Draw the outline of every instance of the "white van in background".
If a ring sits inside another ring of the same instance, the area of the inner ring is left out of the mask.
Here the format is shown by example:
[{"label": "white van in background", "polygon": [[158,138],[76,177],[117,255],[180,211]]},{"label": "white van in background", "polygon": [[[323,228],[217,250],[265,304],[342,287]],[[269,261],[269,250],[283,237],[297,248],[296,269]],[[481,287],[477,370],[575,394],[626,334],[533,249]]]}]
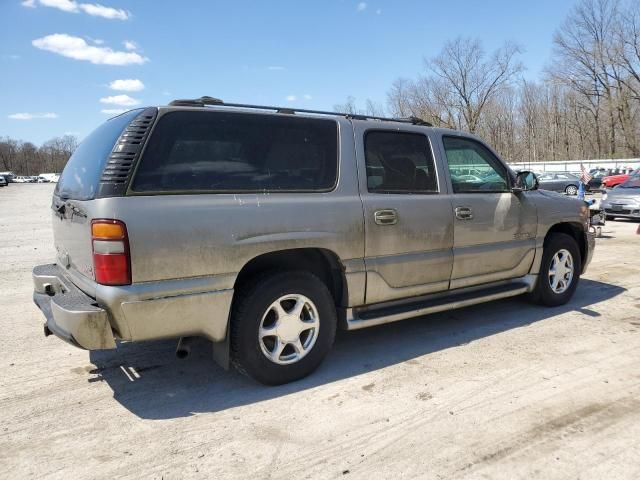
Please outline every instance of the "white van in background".
[{"label": "white van in background", "polygon": [[38,175],[38,183],[43,183],[50,182],[57,183],[59,179],[60,175],[61,174],[55,173],[42,173]]}]

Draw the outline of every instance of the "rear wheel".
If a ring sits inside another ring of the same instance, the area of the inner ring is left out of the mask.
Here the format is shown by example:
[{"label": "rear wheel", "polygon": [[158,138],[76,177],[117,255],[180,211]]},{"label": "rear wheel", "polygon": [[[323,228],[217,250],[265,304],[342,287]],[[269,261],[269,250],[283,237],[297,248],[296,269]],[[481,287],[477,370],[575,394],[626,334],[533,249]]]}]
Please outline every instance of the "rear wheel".
[{"label": "rear wheel", "polygon": [[241,290],[235,302],[231,326],[231,361],[239,371],[264,384],[276,385],[298,380],[308,375],[319,366],[333,344],[337,324],[334,300],[326,286],[321,280],[310,272],[298,271],[287,271],[263,275]]},{"label": "rear wheel", "polygon": [[544,251],[539,274],[536,286],[531,295],[532,300],[537,303],[548,306],[556,306],[565,304],[570,300],[574,293],[578,283],[581,270],[581,258],[578,246],[574,238],[564,233],[553,233],[545,243]]},{"label": "rear wheel", "polygon": [[578,189],[578,187],[574,185],[568,185],[565,189],[565,193],[568,195],[577,195]]}]

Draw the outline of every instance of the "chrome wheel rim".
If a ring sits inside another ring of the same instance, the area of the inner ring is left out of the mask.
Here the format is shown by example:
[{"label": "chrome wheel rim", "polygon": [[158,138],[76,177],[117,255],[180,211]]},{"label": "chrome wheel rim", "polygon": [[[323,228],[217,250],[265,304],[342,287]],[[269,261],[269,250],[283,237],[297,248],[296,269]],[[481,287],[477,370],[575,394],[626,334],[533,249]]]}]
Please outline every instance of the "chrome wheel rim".
[{"label": "chrome wheel rim", "polygon": [[562,294],[568,289],[572,281],[574,273],[574,262],[571,253],[565,249],[560,249],[553,257],[550,266],[548,275],[549,279],[549,284],[553,292],[557,294]]},{"label": "chrome wheel rim", "polygon": [[296,363],[306,356],[313,348],[318,336],[320,321],[317,309],[313,302],[306,296],[298,294],[289,294],[279,298],[268,307],[262,317],[259,328],[258,339],[262,353],[272,362],[280,365]]},{"label": "chrome wheel rim", "polygon": [[566,190],[567,194],[572,195],[573,195],[577,194],[578,188],[574,186],[568,186]]}]

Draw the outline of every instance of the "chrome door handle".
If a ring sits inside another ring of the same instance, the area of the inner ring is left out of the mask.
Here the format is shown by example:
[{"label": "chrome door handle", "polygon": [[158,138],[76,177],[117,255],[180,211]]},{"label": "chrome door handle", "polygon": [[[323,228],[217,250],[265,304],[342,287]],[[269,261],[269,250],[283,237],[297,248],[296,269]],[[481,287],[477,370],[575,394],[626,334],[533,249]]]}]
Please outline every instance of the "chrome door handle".
[{"label": "chrome door handle", "polygon": [[454,211],[455,211],[456,218],[460,220],[469,220],[473,218],[473,214],[471,208],[467,207],[456,207]]},{"label": "chrome door handle", "polygon": [[397,213],[395,209],[382,209],[374,212],[374,220],[377,225],[395,225],[398,219],[397,217]]}]

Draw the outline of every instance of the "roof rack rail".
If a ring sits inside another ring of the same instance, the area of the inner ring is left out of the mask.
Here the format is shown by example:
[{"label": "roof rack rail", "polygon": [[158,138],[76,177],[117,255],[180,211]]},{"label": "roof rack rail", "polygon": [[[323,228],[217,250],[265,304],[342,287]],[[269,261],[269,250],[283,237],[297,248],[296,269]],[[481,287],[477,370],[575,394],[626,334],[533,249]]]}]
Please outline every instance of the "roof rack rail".
[{"label": "roof rack rail", "polygon": [[401,118],[391,118],[368,115],[326,111],[285,107],[269,106],[248,104],[226,103],[217,98],[206,96],[195,99],[178,99],[169,103],[170,106],[196,106],[200,107],[211,106],[223,106],[227,107],[251,109],[270,110],[285,114],[306,113],[321,115],[342,116],[349,119],[364,120],[372,120],[408,123],[416,125],[432,127],[432,124],[420,118],[413,116]]}]

